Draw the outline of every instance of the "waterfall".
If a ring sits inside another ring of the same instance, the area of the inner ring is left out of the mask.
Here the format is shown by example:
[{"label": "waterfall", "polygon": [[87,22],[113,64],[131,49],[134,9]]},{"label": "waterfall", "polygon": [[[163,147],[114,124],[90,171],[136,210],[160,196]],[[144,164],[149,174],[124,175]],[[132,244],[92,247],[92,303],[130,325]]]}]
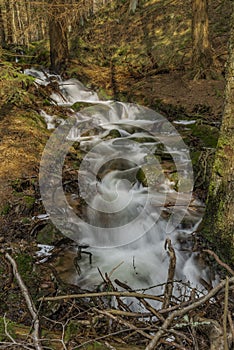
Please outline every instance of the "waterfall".
[{"label": "waterfall", "polygon": [[[99,271],[110,276],[112,280],[116,278],[136,289],[146,289],[154,286],[151,291],[160,294],[163,290],[162,284],[166,282],[170,258],[165,246],[166,239],[170,239],[174,248],[176,256],[175,280],[189,282],[194,287],[201,288],[200,278],[210,282],[209,268],[200,264],[198,253],[192,252],[193,234],[199,224],[203,212],[201,203],[192,196],[193,174],[189,151],[174,126],[158,113],[150,109],[135,104],[112,101],[101,101],[96,93],[84,87],[82,83],[75,79],[63,80],[56,76],[60,91],[52,94],[51,99],[57,104],[73,112],[70,120],[61,122],[50,137],[42,157],[40,173],[40,186],[43,203],[54,224],[66,235],[73,239],[80,246],[86,247],[86,252],[92,254],[92,264],[87,254],[81,254],[79,265],[80,273],[73,276],[73,283],[87,289],[93,290],[103,282]],[[80,196],[85,202],[82,219],[77,216],[63,193],[61,176],[63,163],[69,148],[75,142],[79,142],[79,148],[85,154],[78,172],[79,193],[73,196]],[[37,77],[36,82],[43,85],[49,84],[51,75],[28,69],[26,73]],[[73,104],[79,101],[88,102],[88,106],[79,112],[72,111]],[[42,113],[51,129],[53,121],[43,110]]]}]

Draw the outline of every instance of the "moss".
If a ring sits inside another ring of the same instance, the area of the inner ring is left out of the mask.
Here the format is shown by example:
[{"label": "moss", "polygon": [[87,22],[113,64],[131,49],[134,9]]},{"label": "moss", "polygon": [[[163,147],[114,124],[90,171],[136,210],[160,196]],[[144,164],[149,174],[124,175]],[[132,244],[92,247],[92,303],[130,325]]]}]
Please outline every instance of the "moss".
[{"label": "moss", "polygon": [[111,92],[107,92],[105,89],[101,88],[98,90],[98,95],[101,100],[110,100],[114,97],[109,93]]},{"label": "moss", "polygon": [[0,214],[4,216],[5,215],[9,214],[11,207],[9,203],[6,203],[2,208],[0,212]]},{"label": "moss", "polygon": [[35,203],[35,199],[34,197],[25,195],[23,198],[24,203],[25,203],[27,208],[30,209],[32,209]]},{"label": "moss", "polygon": [[233,240],[234,226],[232,222],[228,216],[228,209],[229,201],[232,200],[229,194],[234,192],[229,188],[229,190],[224,182],[219,183],[211,182],[209,189],[209,197],[205,217],[201,226],[201,232],[203,236],[209,243],[212,249],[218,254],[221,259],[230,265],[234,265],[234,244]]},{"label": "moss", "polygon": [[26,122],[25,128],[32,127],[34,127],[45,130],[44,129],[48,128],[47,127],[46,123],[44,119],[40,114],[34,112],[31,112],[23,114],[20,117],[24,119]]},{"label": "moss", "polygon": [[110,139],[114,138],[118,138],[122,136],[121,135],[119,131],[120,130],[115,129],[111,129],[113,130],[110,130],[109,135],[108,133],[107,139],[112,138]]},{"label": "moss", "polygon": [[51,101],[47,100],[49,99],[44,99],[43,104],[45,106],[51,106]]},{"label": "moss", "polygon": [[143,168],[140,168],[137,173],[136,175],[136,179],[145,187],[147,187],[148,186],[147,179],[145,175],[145,172],[141,169]]},{"label": "moss", "polygon": [[57,230],[52,223],[48,222],[38,233],[36,239],[37,243],[41,244],[52,245],[57,241],[62,238],[60,231]]},{"label": "moss", "polygon": [[179,191],[178,190],[179,181],[178,172],[174,172],[171,174],[170,175],[171,182],[172,180],[174,183],[174,187],[175,191]]},{"label": "moss", "polygon": [[106,350],[110,348],[108,347],[107,347],[103,344],[99,342],[95,341],[94,342],[93,344],[86,345],[81,348],[84,350]]},{"label": "moss", "polygon": [[198,165],[199,158],[201,153],[200,151],[194,150],[195,151],[191,151],[190,154],[191,159],[193,166]]},{"label": "moss", "polygon": [[[9,342],[9,339],[6,334],[5,331],[5,326],[3,317],[0,317],[0,341],[3,342],[8,340]],[[5,323],[7,324],[7,330],[10,335],[14,338],[15,338],[14,324],[15,323],[9,320],[10,319],[5,319]]]},{"label": "moss", "polygon": [[78,102],[74,103],[71,107],[74,111],[78,111],[77,112],[87,107],[93,106],[93,104],[91,103],[81,102]]},{"label": "moss", "polygon": [[25,217],[24,216],[21,220],[22,224],[30,224],[31,222],[31,220],[29,218]]},{"label": "moss", "polygon": [[68,324],[66,328],[65,335],[65,340],[66,342],[73,339],[74,338],[78,336],[80,329],[80,323],[78,321],[72,320],[68,323]]},{"label": "moss", "polygon": [[200,139],[201,144],[202,142],[201,146],[209,148],[216,148],[219,134],[218,128],[210,126],[209,125],[205,125],[201,123],[202,124],[195,124],[187,126],[192,130],[192,135],[190,136],[194,136]]},{"label": "moss", "polygon": [[[26,285],[30,290],[32,296],[36,298],[37,290],[37,285],[38,277],[36,273],[33,269],[33,258],[29,253],[19,252],[15,257],[19,272],[23,280]],[[19,294],[15,296],[16,302],[18,298],[19,300]]]}]

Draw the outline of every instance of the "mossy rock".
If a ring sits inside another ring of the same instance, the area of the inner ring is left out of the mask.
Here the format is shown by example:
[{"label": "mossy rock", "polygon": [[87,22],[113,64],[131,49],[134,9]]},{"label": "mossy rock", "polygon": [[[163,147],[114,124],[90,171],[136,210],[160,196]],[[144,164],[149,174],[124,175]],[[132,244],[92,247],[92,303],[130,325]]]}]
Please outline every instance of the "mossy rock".
[{"label": "mossy rock", "polygon": [[157,185],[159,185],[164,182],[165,178],[165,176],[163,170],[160,168],[156,168],[158,167],[154,165],[156,164],[145,164],[139,169],[136,175],[137,180],[141,183],[146,187],[157,187]]},{"label": "mossy rock", "polygon": [[107,139],[112,139],[121,137],[121,136],[120,132],[116,129],[112,129],[111,131],[110,129],[109,135],[108,133]]},{"label": "mossy rock", "polygon": [[58,230],[52,223],[48,222],[38,233],[36,239],[37,243],[42,244],[48,245],[52,245],[59,240],[64,237],[61,234]]},{"label": "mossy rock", "polygon": [[140,168],[137,173],[136,175],[136,179],[145,187],[148,187],[147,179],[145,173],[142,169],[143,168]]},{"label": "mossy rock", "polygon": [[91,103],[81,102],[78,102],[74,103],[71,107],[74,111],[78,112],[83,109],[89,107],[93,106],[93,104]]}]

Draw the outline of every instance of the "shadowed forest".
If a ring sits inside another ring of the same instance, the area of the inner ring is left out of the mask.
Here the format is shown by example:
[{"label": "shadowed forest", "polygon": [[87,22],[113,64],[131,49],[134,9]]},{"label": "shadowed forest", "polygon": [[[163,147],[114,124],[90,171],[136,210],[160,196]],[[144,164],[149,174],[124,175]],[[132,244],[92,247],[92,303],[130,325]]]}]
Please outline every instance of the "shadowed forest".
[{"label": "shadowed forest", "polygon": [[[234,12],[232,2],[227,0],[167,0],[0,0],[0,299],[0,349],[127,350],[179,349],[210,350],[232,349],[234,344],[234,300],[233,296],[234,280],[234,132]],[[102,241],[99,228],[104,227],[109,232],[115,225],[124,236],[130,237],[126,244]],[[145,205],[150,214],[125,231],[121,228],[138,215],[139,209]],[[67,137],[55,133],[71,120],[77,120]],[[117,199],[127,206],[117,215],[110,204]],[[69,215],[68,207],[86,223],[79,226]],[[63,160],[64,146],[59,138],[72,141]],[[100,196],[110,201],[103,217]],[[167,230],[174,216],[179,216],[172,233]],[[189,154],[189,170],[183,168],[187,149]],[[96,146],[101,144],[102,162],[98,163],[99,149],[92,153]],[[91,237],[87,222],[95,227],[95,238]],[[54,192],[49,206],[46,197],[52,187]],[[88,195],[81,194],[83,182],[88,189]],[[94,165],[84,169],[84,159]],[[147,223],[151,219],[155,226],[145,229]],[[88,202],[93,190],[95,194],[93,202]],[[60,185],[64,194],[56,195]],[[146,230],[145,238],[141,238],[141,230]],[[132,242],[130,234],[139,235]],[[144,153],[147,148],[151,150],[150,156]],[[146,193],[150,199],[149,208],[146,199]],[[129,156],[129,144],[133,149]]]}]

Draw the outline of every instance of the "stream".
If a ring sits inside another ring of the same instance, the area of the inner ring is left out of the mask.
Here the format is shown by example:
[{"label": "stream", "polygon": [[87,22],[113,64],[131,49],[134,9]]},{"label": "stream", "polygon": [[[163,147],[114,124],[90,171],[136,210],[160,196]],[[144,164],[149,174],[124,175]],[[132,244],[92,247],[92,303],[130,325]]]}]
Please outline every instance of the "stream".
[{"label": "stream", "polygon": [[[25,73],[34,76],[36,84],[45,86],[53,81],[57,82],[58,88],[50,97],[53,103],[68,109],[71,117],[63,119],[49,115],[44,111],[40,111],[52,133],[43,153],[40,170],[40,187],[42,199],[47,215],[62,233],[77,243],[75,250],[66,253],[76,257],[78,267],[75,272],[71,269],[67,277],[73,283],[85,289],[93,290],[102,285],[102,276],[106,273],[113,282],[116,278],[136,290],[147,290],[158,295],[163,294],[164,284],[167,280],[170,257],[165,242],[170,239],[176,255],[176,267],[174,279],[203,292],[202,280],[212,284],[213,278],[209,268],[201,259],[198,252],[193,252],[194,235],[203,215],[204,205],[193,197],[193,171],[188,149],[172,123],[155,111],[135,104],[100,100],[97,93],[86,88],[82,83],[75,79],[63,81],[60,77],[29,68]],[[63,188],[62,172],[67,153],[74,143],[78,144],[79,150],[84,155],[77,172],[77,178],[79,189],[78,193],[66,194]],[[85,202],[80,217],[74,209],[80,197]],[[78,113],[71,107],[78,102],[84,103],[84,107]],[[195,122],[181,120],[174,123],[186,126]],[[175,282],[174,294],[180,295],[182,290],[177,290]]]}]

